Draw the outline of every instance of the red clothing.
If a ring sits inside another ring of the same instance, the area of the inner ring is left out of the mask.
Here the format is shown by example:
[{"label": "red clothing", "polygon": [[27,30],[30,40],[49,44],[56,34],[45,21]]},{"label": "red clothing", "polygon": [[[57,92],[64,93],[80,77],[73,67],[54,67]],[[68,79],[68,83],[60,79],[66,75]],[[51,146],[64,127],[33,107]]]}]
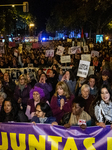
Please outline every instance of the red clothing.
[{"label": "red clothing", "polygon": [[52,110],[54,118],[55,116],[58,123],[60,123],[60,121],[65,113],[70,112],[71,112],[72,108],[72,102],[74,98],[74,95],[71,95],[69,99],[70,100],[66,100],[62,110],[60,110],[60,107],[58,105],[58,101],[56,96],[53,96],[51,100],[50,106]]}]

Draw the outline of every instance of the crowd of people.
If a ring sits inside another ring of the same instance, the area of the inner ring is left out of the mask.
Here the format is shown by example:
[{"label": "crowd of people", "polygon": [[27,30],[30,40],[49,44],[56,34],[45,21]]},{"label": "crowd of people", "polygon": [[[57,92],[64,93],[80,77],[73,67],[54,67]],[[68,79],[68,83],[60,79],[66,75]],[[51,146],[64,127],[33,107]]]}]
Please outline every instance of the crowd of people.
[{"label": "crowd of people", "polygon": [[[16,82],[12,81],[11,77],[7,72],[3,73],[1,70],[0,75],[0,122],[7,122],[11,121],[18,122],[48,123],[54,125],[61,125],[65,127],[75,126],[79,125],[83,129],[88,126],[92,126],[96,125],[104,127],[108,124],[112,125],[112,83],[111,79],[112,67],[112,45],[108,46],[108,42],[99,43],[95,44],[93,48],[89,48],[89,52],[85,53],[90,54],[93,49],[99,52],[99,57],[95,57],[91,59],[90,65],[94,67],[94,73],[86,77],[87,78],[77,76],[77,72],[79,64],[81,58],[81,54],[84,54],[83,48],[81,48],[81,53],[71,54],[71,63],[61,64],[60,61],[60,56],[56,54],[56,47],[60,45],[66,48],[63,55],[67,55],[68,49],[72,44],[65,41],[53,41],[52,44],[54,47],[55,52],[54,57],[45,57],[45,52],[49,47],[43,47],[33,50],[32,48],[29,53],[24,47],[23,49],[23,53],[18,55],[16,58],[13,54],[13,49],[11,52],[9,48],[7,55],[3,55],[0,59],[0,68],[17,68],[21,68],[28,67],[28,64],[33,64],[33,66],[39,68],[35,77],[32,72],[24,74],[21,74]],[[47,67],[51,69],[47,75],[44,71],[43,68]],[[71,69],[67,69],[63,72],[62,66],[71,66]]]}]

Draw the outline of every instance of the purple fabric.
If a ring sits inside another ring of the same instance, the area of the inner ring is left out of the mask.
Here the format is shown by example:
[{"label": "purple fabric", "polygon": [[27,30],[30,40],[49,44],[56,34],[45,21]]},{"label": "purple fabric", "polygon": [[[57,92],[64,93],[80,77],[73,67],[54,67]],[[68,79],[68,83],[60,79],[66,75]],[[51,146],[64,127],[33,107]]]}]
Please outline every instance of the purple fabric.
[{"label": "purple fabric", "polygon": [[45,94],[42,88],[36,86],[35,85],[33,89],[31,89],[30,94],[30,99],[33,99],[33,92],[35,92],[35,91],[39,93],[40,94],[40,98],[46,97],[45,96]]},{"label": "purple fabric", "polygon": [[56,96],[54,96],[52,97],[50,105],[53,113],[53,116],[56,117],[57,122],[59,123],[65,113],[70,112],[71,112],[72,104],[73,98],[74,100],[74,95],[71,95],[69,99],[70,100],[66,100],[65,102],[65,105],[64,105],[62,110],[60,110],[60,108],[58,104],[58,100]]},{"label": "purple fabric", "polygon": [[49,83],[50,84],[46,83],[39,83],[39,82],[34,85],[41,88],[42,88],[45,94],[46,99],[49,100],[50,98],[50,93],[52,90],[52,85]]},{"label": "purple fabric", "polygon": [[[51,150],[51,147],[58,150],[63,150],[64,148],[67,150],[73,149],[76,150],[84,150],[88,149],[101,150],[112,150],[112,141],[111,143],[112,135],[112,131],[110,128],[110,126],[105,126],[107,127],[103,128],[96,126],[87,128],[84,130],[83,130],[79,127],[72,127],[68,129],[64,128],[66,127],[58,126],[54,126],[47,124],[37,124],[35,125],[31,123],[1,123],[0,126],[1,137],[0,140],[0,146],[2,150],[5,149],[11,150],[17,147],[17,149],[20,149],[19,145],[20,147],[21,145],[21,150],[24,149],[28,150],[31,149],[36,149],[41,150],[39,149]],[[22,134],[24,138],[20,138],[20,134]],[[11,133],[12,135],[13,138],[11,138]],[[55,142],[56,144],[53,143]],[[18,144],[21,143],[23,144]],[[25,148],[22,147],[24,146]],[[41,148],[40,146],[41,144]],[[86,149],[85,147],[86,145]]]},{"label": "purple fabric", "polygon": [[29,98],[29,94],[31,89],[31,86],[30,85],[26,85],[22,92],[21,91],[19,87],[20,86],[16,86],[14,94],[14,98],[17,102],[20,97],[22,99],[22,103],[26,105],[27,105],[27,102]]}]

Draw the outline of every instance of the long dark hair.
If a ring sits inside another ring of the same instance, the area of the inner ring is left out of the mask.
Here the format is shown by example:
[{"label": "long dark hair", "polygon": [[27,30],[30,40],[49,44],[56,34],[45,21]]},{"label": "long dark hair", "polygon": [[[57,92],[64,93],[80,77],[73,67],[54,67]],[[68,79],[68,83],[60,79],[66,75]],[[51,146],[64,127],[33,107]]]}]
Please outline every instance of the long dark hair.
[{"label": "long dark hair", "polygon": [[64,76],[67,71],[68,71],[70,75],[70,80],[74,81],[75,79],[75,77],[71,70],[69,69],[70,70],[66,70],[64,74]]},{"label": "long dark hair", "polygon": [[9,98],[7,98],[3,101],[0,114],[0,121],[3,122],[5,121],[3,120],[5,120],[7,115],[5,111],[4,110],[4,105],[6,101],[10,102],[12,108],[9,114],[9,120],[7,121],[15,121],[15,117],[17,114],[16,115],[17,112],[14,107],[12,100]]},{"label": "long dark hair", "polygon": [[94,102],[93,101],[93,105],[94,107],[97,103],[99,105],[102,99],[101,96],[101,90],[104,88],[106,88],[110,95],[110,99],[112,102],[112,93],[110,87],[108,85],[104,84],[105,85],[102,85],[98,92],[97,96]]},{"label": "long dark hair", "polygon": [[45,114],[45,117],[49,117],[52,116],[52,111],[50,107],[47,103],[43,102],[41,102],[37,104],[36,107],[39,105],[41,109]]},{"label": "long dark hair", "polygon": [[46,78],[46,83],[49,83],[48,80],[47,76],[45,72],[42,72],[39,77],[39,81],[42,74],[44,74]]}]

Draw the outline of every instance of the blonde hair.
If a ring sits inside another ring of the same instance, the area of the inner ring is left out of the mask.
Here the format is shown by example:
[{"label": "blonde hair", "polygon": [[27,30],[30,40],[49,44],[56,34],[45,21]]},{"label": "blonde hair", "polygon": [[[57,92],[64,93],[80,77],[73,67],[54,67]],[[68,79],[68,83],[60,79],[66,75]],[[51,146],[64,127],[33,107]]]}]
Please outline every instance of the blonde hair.
[{"label": "blonde hair", "polygon": [[90,88],[88,84],[83,84],[85,85],[82,85],[81,89],[81,93],[83,89],[86,88],[87,88],[90,93]]},{"label": "blonde hair", "polygon": [[23,78],[24,76],[25,84],[27,84],[27,80],[26,75],[22,74],[21,74],[18,79],[20,80],[22,76]]},{"label": "blonde hair", "polygon": [[56,89],[54,95],[55,96],[57,97],[58,91],[57,93],[58,87],[59,87],[63,89],[64,93],[63,94],[67,99],[70,98],[70,92],[69,88],[65,82],[63,81],[59,81],[56,86]]}]

